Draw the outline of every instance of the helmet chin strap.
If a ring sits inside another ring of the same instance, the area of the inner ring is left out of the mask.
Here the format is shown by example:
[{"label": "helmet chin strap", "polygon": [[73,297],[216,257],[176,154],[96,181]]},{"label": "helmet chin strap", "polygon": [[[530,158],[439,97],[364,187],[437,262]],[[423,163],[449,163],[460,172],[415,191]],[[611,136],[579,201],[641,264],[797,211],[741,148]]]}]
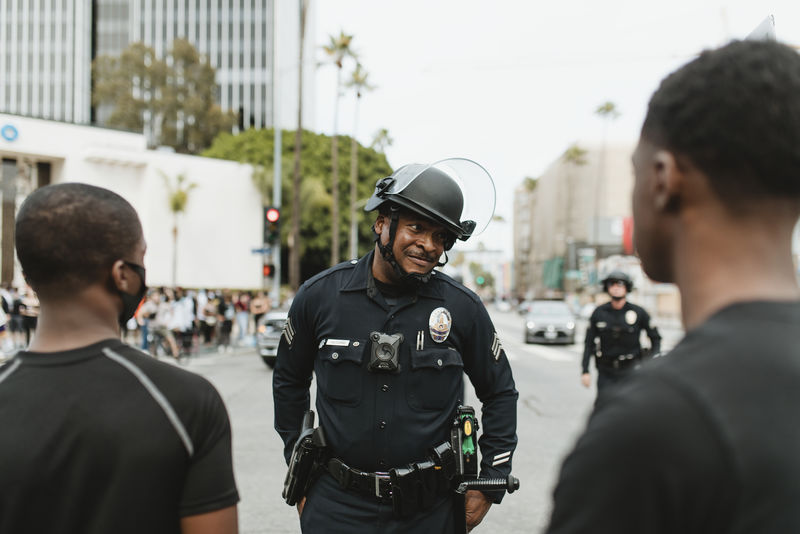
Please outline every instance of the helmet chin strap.
[{"label": "helmet chin strap", "polygon": [[[389,236],[389,242],[385,245],[381,242],[380,235],[375,230],[373,225],[373,232],[381,255],[392,267],[399,280],[400,285],[408,287],[417,287],[429,281],[432,275],[432,270],[426,273],[410,273],[404,270],[394,256],[393,249],[399,218],[399,209],[393,205],[391,208]],[[436,266],[440,267],[445,265],[448,260],[445,252],[445,263],[438,262]]]}]

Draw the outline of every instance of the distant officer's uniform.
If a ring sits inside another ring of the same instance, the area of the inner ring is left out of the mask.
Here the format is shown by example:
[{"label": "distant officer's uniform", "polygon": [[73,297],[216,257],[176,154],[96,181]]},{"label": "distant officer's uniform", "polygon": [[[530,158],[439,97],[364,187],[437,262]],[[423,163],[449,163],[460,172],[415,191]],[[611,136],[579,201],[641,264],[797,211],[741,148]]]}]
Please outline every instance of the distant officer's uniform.
[{"label": "distant officer's uniform", "polygon": [[641,362],[643,356],[640,341],[641,330],[646,331],[651,343],[651,355],[659,353],[661,338],[657,329],[651,325],[649,314],[641,307],[626,301],[622,308],[618,310],[614,309],[611,302],[598,306],[593,313],[587,327],[582,365],[583,373],[589,373],[589,361],[593,355],[598,373],[598,393],[607,386],[621,380]]},{"label": "distant officer's uniform", "polygon": [[[305,282],[293,302],[279,348],[273,383],[275,403],[275,426],[284,441],[287,461],[299,433],[303,415],[309,406],[309,388],[313,370],[317,383],[316,406],[333,461],[309,492],[301,520],[304,532],[452,532],[452,493],[439,492],[425,509],[407,518],[394,519],[388,492],[388,470],[426,459],[430,449],[448,440],[454,414],[462,396],[464,371],[468,375],[483,406],[481,433],[481,477],[505,477],[511,472],[511,462],[516,443],[516,391],[508,361],[487,312],[477,295],[438,271],[416,290],[400,295],[374,279],[372,272],[374,250],[358,261],[340,264]],[[404,335],[399,347],[399,373],[371,372],[368,368],[371,332]],[[489,499],[499,502],[503,494],[492,494]]]}]

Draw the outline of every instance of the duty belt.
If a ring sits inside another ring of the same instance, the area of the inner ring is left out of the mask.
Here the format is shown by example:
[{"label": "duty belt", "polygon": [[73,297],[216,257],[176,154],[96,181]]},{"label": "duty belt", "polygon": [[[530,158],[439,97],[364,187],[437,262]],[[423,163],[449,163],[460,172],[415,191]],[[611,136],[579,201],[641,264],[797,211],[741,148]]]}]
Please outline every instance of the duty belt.
[{"label": "duty belt", "polygon": [[636,364],[639,358],[637,354],[630,353],[628,354],[617,355],[613,357],[599,358],[596,360],[604,367],[616,369],[626,369]]},{"label": "duty belt", "polygon": [[365,472],[348,466],[343,462],[336,458],[332,458],[327,464],[327,470],[339,483],[341,487],[347,490],[353,490],[359,493],[371,496],[385,503],[391,502],[391,484],[389,472]]}]

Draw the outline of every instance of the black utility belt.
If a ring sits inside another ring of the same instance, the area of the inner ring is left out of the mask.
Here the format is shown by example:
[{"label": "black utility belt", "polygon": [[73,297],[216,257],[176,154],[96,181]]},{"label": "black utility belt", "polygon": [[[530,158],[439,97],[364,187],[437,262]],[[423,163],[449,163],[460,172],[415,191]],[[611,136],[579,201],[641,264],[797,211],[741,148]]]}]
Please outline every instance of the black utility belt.
[{"label": "black utility belt", "polygon": [[638,354],[626,354],[614,356],[602,357],[597,357],[597,365],[605,368],[622,369],[626,369],[634,366],[639,363],[640,357]]},{"label": "black utility belt", "polygon": [[428,460],[410,464],[402,468],[395,468],[385,472],[366,472],[350,467],[336,457],[327,462],[326,469],[343,489],[352,491],[371,498],[385,504],[392,504],[394,512],[398,517],[407,516],[430,507],[442,496],[447,494],[452,488],[441,467]]}]

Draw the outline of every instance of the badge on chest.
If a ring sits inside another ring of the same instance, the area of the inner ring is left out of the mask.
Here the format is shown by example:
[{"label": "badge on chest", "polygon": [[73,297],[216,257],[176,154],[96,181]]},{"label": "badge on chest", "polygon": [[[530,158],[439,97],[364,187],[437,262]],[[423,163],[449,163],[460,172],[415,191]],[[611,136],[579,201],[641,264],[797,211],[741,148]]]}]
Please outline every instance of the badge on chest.
[{"label": "badge on chest", "polygon": [[450,313],[445,307],[438,307],[432,311],[429,320],[429,332],[434,342],[439,343],[443,343],[448,337],[452,327],[452,318]]}]

